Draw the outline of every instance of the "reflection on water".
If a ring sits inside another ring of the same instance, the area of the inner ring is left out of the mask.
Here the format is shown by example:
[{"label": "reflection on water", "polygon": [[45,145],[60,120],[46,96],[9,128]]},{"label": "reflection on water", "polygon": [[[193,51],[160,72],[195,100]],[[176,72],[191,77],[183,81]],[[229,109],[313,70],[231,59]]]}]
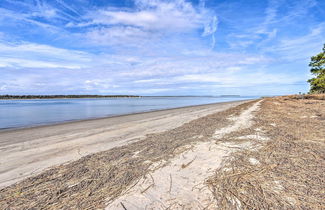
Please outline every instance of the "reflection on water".
[{"label": "reflection on water", "polygon": [[149,111],[195,105],[248,99],[254,97],[242,97],[238,98],[224,97],[143,97],[139,98],[110,98],[88,99],[64,99],[20,100],[0,100],[0,129],[7,128],[33,126],[68,121],[102,117]]}]

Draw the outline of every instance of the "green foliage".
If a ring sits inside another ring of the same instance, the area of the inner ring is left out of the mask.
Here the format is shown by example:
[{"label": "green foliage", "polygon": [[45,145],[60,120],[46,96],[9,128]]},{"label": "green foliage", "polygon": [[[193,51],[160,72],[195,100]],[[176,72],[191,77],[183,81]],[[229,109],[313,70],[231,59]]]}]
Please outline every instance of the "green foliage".
[{"label": "green foliage", "polygon": [[325,43],[322,50],[322,52],[316,55],[311,57],[311,61],[309,65],[311,68],[311,72],[315,77],[307,81],[310,83],[310,93],[325,93]]}]

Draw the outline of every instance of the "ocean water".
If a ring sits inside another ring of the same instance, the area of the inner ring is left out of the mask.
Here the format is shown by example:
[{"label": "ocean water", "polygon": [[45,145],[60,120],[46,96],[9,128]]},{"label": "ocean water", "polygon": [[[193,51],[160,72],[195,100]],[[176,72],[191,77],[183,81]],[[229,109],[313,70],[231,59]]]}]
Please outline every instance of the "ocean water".
[{"label": "ocean water", "polygon": [[120,115],[134,113],[174,108],[188,106],[230,101],[251,99],[255,97],[174,97],[143,97],[139,98],[109,98],[87,99],[44,99],[40,100],[36,99],[28,100],[0,100],[0,129],[11,128],[28,127],[51,124],[69,121],[95,118]]}]

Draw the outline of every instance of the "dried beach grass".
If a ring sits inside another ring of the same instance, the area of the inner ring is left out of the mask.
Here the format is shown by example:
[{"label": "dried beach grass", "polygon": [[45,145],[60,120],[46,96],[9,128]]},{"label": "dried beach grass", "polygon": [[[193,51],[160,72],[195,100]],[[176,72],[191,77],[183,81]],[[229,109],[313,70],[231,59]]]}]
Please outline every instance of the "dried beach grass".
[{"label": "dried beach grass", "polygon": [[321,100],[325,100],[325,94],[306,94],[308,95],[303,94],[301,95],[295,95],[285,96],[281,97],[285,100],[292,99],[306,99]]},{"label": "dried beach grass", "polygon": [[220,209],[325,209],[325,101],[322,101],[325,95],[317,96],[305,96],[305,98],[286,97],[268,98],[263,100],[261,108],[256,117],[254,126],[249,129],[235,132],[225,137],[223,141],[245,141],[244,137],[249,134],[255,134],[262,131],[271,140],[265,141],[257,139],[246,139],[246,141],[254,142],[254,149],[248,149],[232,154],[232,157],[224,162],[223,167],[217,170],[214,176],[208,179],[207,183],[212,191]]}]

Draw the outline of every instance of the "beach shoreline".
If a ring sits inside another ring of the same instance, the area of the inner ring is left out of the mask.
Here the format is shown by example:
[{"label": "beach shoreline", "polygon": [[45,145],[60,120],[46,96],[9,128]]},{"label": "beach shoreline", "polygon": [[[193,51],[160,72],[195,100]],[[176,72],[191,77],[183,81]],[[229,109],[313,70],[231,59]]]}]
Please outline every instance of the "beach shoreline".
[{"label": "beach shoreline", "polygon": [[148,134],[161,132],[176,128],[186,123],[204,116],[225,110],[251,100],[243,100],[239,101],[225,102],[160,110],[116,116],[67,122],[51,125],[46,125],[34,127],[14,129],[0,130],[0,150],[2,151],[0,155],[0,162],[2,166],[0,172],[0,188],[7,186],[32,175],[38,174],[47,168],[53,166],[76,160],[87,155],[124,145],[145,138]]},{"label": "beach shoreline", "polygon": [[[187,108],[199,107],[203,107],[212,105],[225,104],[236,102],[247,102],[249,101],[259,99],[257,98],[255,99],[246,99],[230,101],[222,102],[211,103],[205,104],[193,105],[177,107],[173,108],[159,109],[154,109],[146,111],[134,112],[129,112],[131,113],[112,115],[107,115],[100,117],[93,117],[81,119],[76,119],[61,121],[46,123],[33,124],[29,126],[13,127],[4,128],[0,128],[0,136],[2,132],[8,132],[22,130],[38,128],[45,127],[49,127],[59,125],[72,124],[76,123],[80,123],[88,121],[105,120],[103,119],[117,118],[124,117],[132,115],[146,114],[149,113],[165,111],[169,111]],[[34,100],[32,99],[24,99],[27,100]],[[43,99],[46,100],[48,99]]]}]

